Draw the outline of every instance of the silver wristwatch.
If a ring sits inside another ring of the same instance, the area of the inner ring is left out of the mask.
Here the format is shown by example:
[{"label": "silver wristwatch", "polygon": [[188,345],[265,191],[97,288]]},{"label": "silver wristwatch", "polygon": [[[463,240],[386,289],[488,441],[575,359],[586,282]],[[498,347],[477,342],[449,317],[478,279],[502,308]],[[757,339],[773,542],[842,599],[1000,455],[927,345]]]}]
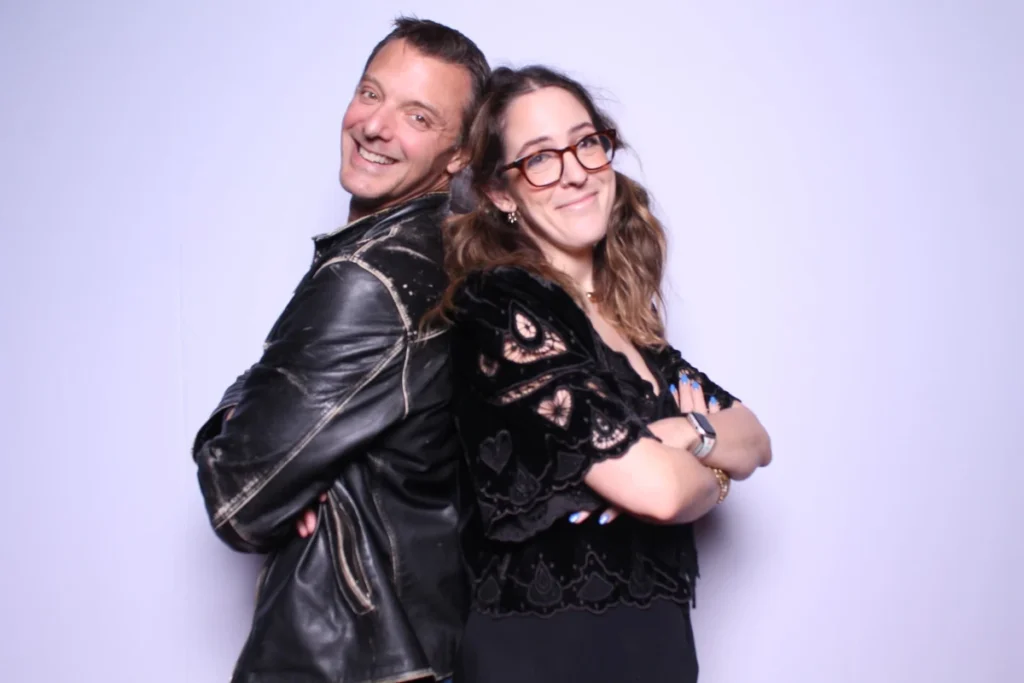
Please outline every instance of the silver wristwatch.
[{"label": "silver wristwatch", "polygon": [[684,415],[698,434],[700,438],[699,443],[693,448],[693,453],[697,458],[702,459],[708,456],[712,451],[715,445],[717,435],[707,416],[701,413],[685,413]]}]

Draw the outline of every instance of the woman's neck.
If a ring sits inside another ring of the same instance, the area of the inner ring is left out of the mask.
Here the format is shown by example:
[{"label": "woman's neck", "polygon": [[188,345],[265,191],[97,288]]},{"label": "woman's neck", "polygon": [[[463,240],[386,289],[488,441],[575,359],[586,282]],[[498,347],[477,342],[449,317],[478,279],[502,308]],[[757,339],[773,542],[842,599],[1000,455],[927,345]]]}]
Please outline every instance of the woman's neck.
[{"label": "woman's neck", "polygon": [[588,249],[577,254],[568,254],[564,252],[546,254],[550,265],[567,276],[579,289],[584,294],[592,293],[594,289],[593,249]]}]

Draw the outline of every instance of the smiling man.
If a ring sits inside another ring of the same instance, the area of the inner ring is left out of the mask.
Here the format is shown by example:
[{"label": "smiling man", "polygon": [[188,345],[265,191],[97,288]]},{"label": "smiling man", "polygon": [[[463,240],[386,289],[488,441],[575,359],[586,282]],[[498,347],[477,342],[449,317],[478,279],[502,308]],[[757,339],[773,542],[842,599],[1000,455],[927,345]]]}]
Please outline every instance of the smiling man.
[{"label": "smiling man", "polygon": [[489,74],[486,58],[472,41],[449,27],[429,21],[401,19],[371,54],[342,122],[340,183],[351,196],[348,226],[316,238],[313,263],[270,332],[261,358],[231,386],[197,435],[193,451],[207,512],[218,536],[238,551],[268,554],[259,582],[255,617],[231,680],[236,683],[442,680],[450,675],[468,603],[458,538],[455,473],[461,453],[449,408],[448,342],[445,334],[420,335],[417,323],[445,288],[440,227],[449,210],[449,183],[468,161],[462,144]]}]

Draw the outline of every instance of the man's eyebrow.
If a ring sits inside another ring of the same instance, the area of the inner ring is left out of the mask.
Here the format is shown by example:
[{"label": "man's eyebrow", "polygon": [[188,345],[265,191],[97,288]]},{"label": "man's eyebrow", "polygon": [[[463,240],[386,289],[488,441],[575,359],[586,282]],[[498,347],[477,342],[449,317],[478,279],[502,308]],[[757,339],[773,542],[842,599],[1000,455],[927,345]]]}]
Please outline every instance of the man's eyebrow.
[{"label": "man's eyebrow", "polygon": [[[543,136],[529,140],[520,147],[518,153],[514,156],[519,159],[529,147],[539,144],[552,141],[552,138],[548,136]],[[574,133],[578,132],[587,128],[596,128],[590,121],[577,124],[568,130],[570,135]]]},{"label": "man's eyebrow", "polygon": [[408,106],[421,108],[426,110],[430,113],[435,117],[439,119],[443,119],[444,118],[441,114],[435,107],[424,102],[420,100],[413,100],[406,105]]},{"label": "man's eyebrow", "polygon": [[[436,118],[443,120],[444,118],[440,112],[436,107],[421,100],[413,100],[403,104],[404,107],[411,107],[424,109],[429,113]],[[381,83],[371,75],[365,73],[359,83],[367,82],[373,85],[381,91],[385,90]]]},{"label": "man's eyebrow", "polygon": [[377,87],[378,89],[383,90],[382,86],[378,80],[372,76],[366,73],[364,73],[360,80],[360,84],[367,82]]}]

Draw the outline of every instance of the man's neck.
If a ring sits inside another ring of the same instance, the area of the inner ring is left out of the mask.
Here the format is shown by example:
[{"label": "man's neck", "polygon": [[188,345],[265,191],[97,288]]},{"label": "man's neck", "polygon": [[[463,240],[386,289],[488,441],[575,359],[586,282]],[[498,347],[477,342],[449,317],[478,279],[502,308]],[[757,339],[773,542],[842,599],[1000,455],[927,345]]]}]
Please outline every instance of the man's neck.
[{"label": "man's neck", "polygon": [[432,186],[417,194],[397,199],[380,202],[364,202],[355,197],[350,198],[348,221],[350,223],[372,215],[401,205],[430,194],[449,191],[449,183],[447,177],[442,177]]}]

